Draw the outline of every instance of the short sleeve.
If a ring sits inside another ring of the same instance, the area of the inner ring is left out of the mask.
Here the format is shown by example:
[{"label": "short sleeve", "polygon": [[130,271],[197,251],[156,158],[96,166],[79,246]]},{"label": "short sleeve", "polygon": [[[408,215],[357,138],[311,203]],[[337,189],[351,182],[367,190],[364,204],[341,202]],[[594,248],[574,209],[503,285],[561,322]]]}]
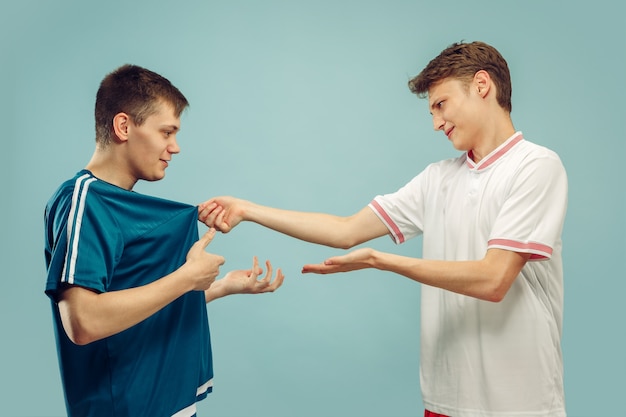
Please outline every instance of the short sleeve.
[{"label": "short sleeve", "polygon": [[442,180],[454,172],[457,166],[462,163],[460,159],[450,159],[431,164],[405,185],[394,193],[376,196],[369,206],[387,227],[394,242],[400,244],[412,238],[423,234],[425,225],[432,220],[426,217],[433,214],[440,203],[441,190],[437,189]]},{"label": "short sleeve", "polygon": [[422,225],[419,198],[423,181],[423,175],[420,174],[396,192],[388,194],[376,196],[369,204],[369,206],[389,230],[392,240],[397,244],[403,243],[407,240],[422,233]]},{"label": "short sleeve", "polygon": [[555,247],[560,240],[563,225],[566,212],[568,185],[565,169],[557,155],[551,151],[526,162],[514,178],[508,191],[506,200],[502,206],[491,231],[488,243],[488,248],[497,248],[531,254],[531,260],[538,260],[550,258]]},{"label": "short sleeve", "polygon": [[58,206],[47,215],[56,217],[54,223],[64,225],[55,231],[57,235],[51,240],[57,243],[52,247],[46,287],[46,293],[55,300],[58,290],[65,285],[76,285],[91,289],[98,292],[106,292],[109,282],[123,246],[121,234],[115,218],[106,208],[97,194],[89,191],[89,182],[76,185],[71,199],[65,199],[65,205]]}]

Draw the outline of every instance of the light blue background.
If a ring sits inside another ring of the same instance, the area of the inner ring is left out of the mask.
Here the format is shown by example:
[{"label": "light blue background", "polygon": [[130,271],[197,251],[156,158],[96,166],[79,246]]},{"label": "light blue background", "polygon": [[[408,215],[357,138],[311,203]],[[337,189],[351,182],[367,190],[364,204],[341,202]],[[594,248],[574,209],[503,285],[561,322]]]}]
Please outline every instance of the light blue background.
[{"label": "light blue background", "polygon": [[[456,155],[442,133],[433,131],[426,103],[409,93],[405,83],[448,44],[461,40],[483,40],[496,46],[510,63],[513,82],[513,121],[526,137],[560,153],[570,179],[570,203],[564,231],[565,293],[564,351],[566,398],[569,416],[587,417],[624,413],[625,338],[624,311],[626,236],[624,200],[626,17],[624,2],[598,0],[591,2],[547,1],[214,1],[196,2],[24,0],[3,3],[0,15],[0,95],[3,162],[1,315],[0,416],[61,416],[64,410],[48,301],[44,294],[43,207],[56,186],[86,164],[93,150],[93,105],[98,84],[104,75],[123,63],[136,63],[163,74],[182,90],[191,102],[179,137],[182,153],[174,158],[165,181],[137,186],[138,191],[195,204],[215,195],[230,194],[279,207],[349,215],[366,205],[375,195],[396,190],[431,162]],[[374,271],[319,277],[299,274],[301,266],[341,252],[300,242],[246,223],[227,235],[219,235],[208,249],[228,258],[224,269],[247,268],[255,254],[282,267],[288,276],[283,288],[273,295],[232,297],[209,304],[216,373],[214,393],[199,405],[200,416],[421,416],[422,410],[418,373],[419,285],[401,277]],[[377,249],[418,256],[422,248],[419,238],[397,248],[386,237],[370,243]]]}]

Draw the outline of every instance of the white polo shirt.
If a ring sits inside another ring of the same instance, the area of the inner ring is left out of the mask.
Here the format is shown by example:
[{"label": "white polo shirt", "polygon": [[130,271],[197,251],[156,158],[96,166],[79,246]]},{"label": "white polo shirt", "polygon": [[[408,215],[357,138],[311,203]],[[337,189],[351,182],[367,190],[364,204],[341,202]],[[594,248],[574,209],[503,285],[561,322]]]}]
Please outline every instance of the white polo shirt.
[{"label": "white polo shirt", "polygon": [[394,241],[398,244],[418,235],[423,234],[423,259],[464,261],[483,259],[488,248],[500,248],[532,255],[502,301],[498,303],[484,301],[426,285],[422,287],[421,316],[421,385],[424,404],[431,411],[456,417],[565,416],[561,341],[563,297],[563,275],[561,255],[561,235],[567,204],[567,180],[565,170],[559,158],[553,151],[524,140],[521,132],[517,132],[499,147],[476,164],[469,155],[432,164],[397,192],[375,197],[369,206],[387,226]]}]

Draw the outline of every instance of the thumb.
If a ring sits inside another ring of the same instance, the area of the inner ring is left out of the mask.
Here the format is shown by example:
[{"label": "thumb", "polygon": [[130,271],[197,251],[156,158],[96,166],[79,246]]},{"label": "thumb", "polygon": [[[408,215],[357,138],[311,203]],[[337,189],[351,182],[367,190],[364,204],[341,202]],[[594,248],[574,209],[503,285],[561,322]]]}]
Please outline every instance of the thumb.
[{"label": "thumb", "polygon": [[210,228],[198,241],[198,242],[204,250],[208,245],[213,239],[216,233],[216,229],[214,228]]}]

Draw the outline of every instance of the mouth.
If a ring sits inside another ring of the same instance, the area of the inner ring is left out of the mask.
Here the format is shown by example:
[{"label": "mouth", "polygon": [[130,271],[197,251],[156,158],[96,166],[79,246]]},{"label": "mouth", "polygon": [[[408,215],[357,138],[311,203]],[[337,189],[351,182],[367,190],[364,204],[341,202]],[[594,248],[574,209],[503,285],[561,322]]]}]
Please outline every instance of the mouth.
[{"label": "mouth", "polygon": [[451,128],[445,131],[445,135],[450,139],[450,136],[452,132],[454,129],[454,127]]},{"label": "mouth", "polygon": [[168,167],[169,164],[167,160],[160,159],[161,163],[162,161],[164,165],[166,167]]}]

